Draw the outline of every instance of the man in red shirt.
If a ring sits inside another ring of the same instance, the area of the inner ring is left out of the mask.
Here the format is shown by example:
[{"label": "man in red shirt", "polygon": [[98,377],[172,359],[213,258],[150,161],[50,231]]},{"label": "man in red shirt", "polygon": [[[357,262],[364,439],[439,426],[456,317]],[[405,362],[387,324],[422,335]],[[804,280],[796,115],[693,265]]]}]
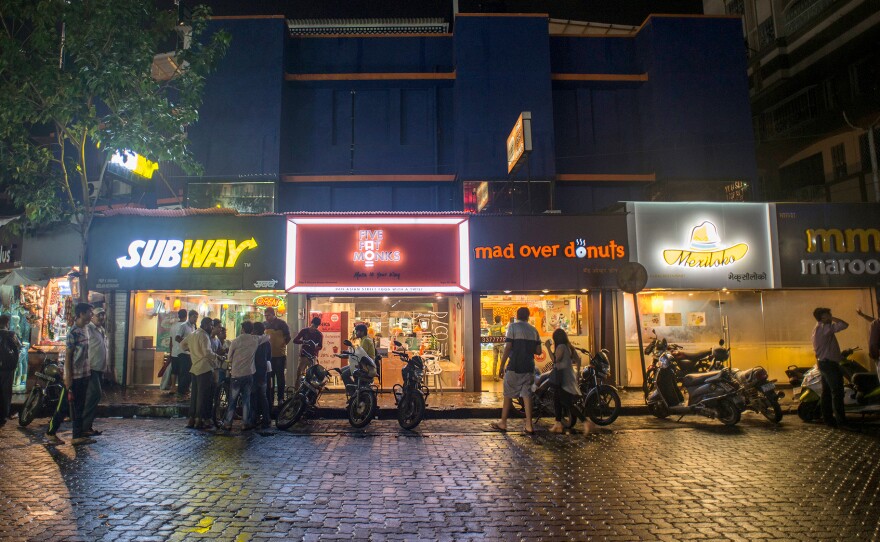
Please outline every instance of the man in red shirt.
[{"label": "man in red shirt", "polygon": [[[323,335],[318,329],[322,323],[320,317],[314,317],[309,326],[301,330],[292,342],[296,344],[302,345],[302,352],[308,353],[317,357],[318,353],[323,347]],[[308,367],[308,364],[304,358],[305,357],[302,353],[297,368],[297,377],[294,386],[299,387],[303,375]]]}]

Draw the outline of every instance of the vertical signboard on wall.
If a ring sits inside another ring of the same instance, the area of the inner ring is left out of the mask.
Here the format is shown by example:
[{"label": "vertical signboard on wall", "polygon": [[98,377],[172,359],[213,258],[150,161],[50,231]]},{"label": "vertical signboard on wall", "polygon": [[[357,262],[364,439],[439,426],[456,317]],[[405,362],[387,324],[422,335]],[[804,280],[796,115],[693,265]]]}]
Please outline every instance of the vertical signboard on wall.
[{"label": "vertical signboard on wall", "polygon": [[870,287],[880,285],[880,205],[864,203],[854,204],[781,204],[775,204],[778,233],[780,279],[782,287]]},{"label": "vertical signboard on wall", "polygon": [[627,204],[631,260],[643,264],[648,272],[647,288],[706,289],[772,289],[775,284],[773,264],[770,211],[768,204],[736,203],[647,203],[636,202]]}]

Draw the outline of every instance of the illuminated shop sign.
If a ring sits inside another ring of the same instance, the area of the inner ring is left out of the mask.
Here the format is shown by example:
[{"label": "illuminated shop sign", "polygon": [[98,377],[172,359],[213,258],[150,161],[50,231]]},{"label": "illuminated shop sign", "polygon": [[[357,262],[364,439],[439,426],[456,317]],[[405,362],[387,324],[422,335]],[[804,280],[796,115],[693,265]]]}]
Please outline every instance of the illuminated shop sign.
[{"label": "illuminated shop sign", "polygon": [[880,221],[880,206],[873,204],[776,204],[779,243],[780,265],[783,286],[876,286],[880,281]]},{"label": "illuminated shop sign", "polygon": [[91,286],[100,290],[183,290],[187,289],[210,290],[282,290],[284,277],[286,219],[279,216],[257,217],[228,215],[162,216],[122,216],[96,217],[92,225],[88,247],[88,272]]},{"label": "illuminated shop sign", "polygon": [[532,151],[531,112],[522,112],[519,116],[513,128],[508,137],[506,146],[507,150],[508,173],[514,172],[521,165],[523,157]]},{"label": "illuminated shop sign", "polygon": [[627,259],[628,254],[625,216],[619,215],[577,216],[498,217],[473,217],[471,223],[473,289],[481,291],[539,291],[543,290],[572,291],[593,288],[615,288],[617,270]]},{"label": "illuminated shop sign", "polygon": [[128,249],[128,255],[115,259],[120,269],[140,266],[145,268],[158,267],[171,268],[175,267],[190,268],[206,268],[210,267],[225,268],[235,267],[240,255],[246,250],[257,248],[258,244],[253,238],[238,242],[231,239],[190,240],[135,240],[130,243]]},{"label": "illuminated shop sign", "polygon": [[110,163],[146,179],[151,179],[154,172],[158,170],[158,163],[151,161],[140,155],[134,152],[126,150],[127,151],[118,152],[112,155]]},{"label": "illuminated shop sign", "polygon": [[630,259],[644,265],[648,272],[648,288],[713,289],[749,289],[774,287],[773,262],[771,239],[770,208],[765,204],[735,203],[627,203],[630,249]]},{"label": "illuminated shop sign", "polygon": [[271,295],[264,295],[255,297],[252,302],[254,306],[268,308],[278,308],[283,305],[285,301],[283,297],[279,296]]},{"label": "illuminated shop sign", "polygon": [[469,290],[468,223],[464,217],[349,217],[341,218],[290,217],[287,228],[287,252],[286,289],[290,292],[331,293],[378,293],[385,292],[408,293],[444,293],[463,292]]}]

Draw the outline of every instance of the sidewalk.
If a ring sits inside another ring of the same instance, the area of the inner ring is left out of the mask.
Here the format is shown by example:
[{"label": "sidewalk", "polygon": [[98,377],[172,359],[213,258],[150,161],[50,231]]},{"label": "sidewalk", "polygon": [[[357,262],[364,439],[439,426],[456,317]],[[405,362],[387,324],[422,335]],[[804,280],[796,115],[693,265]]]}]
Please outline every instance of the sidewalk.
[{"label": "sidewalk", "polygon": [[[154,388],[129,388],[106,391],[98,409],[98,417],[185,417],[188,413],[189,401],[179,402],[174,395]],[[450,391],[438,392],[432,391],[428,399],[428,417],[436,419],[463,419],[467,418],[492,419],[499,417],[502,404],[502,394],[497,392],[470,392]],[[317,418],[340,419],[346,418],[345,405],[345,396],[342,392],[329,391],[320,398]],[[620,391],[622,406],[622,415],[649,415],[640,388],[627,388]],[[380,418],[395,418],[395,405],[391,392],[382,392],[379,396]],[[781,401],[784,412],[792,411],[791,389],[782,388],[786,395]],[[19,410],[25,399],[25,394],[15,394],[13,398],[13,411]]]}]

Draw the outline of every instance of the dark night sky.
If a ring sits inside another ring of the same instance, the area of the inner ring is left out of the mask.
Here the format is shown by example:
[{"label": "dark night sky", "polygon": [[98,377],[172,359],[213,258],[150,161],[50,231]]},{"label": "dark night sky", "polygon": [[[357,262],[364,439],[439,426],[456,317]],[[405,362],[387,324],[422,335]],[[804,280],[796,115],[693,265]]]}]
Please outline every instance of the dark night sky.
[{"label": "dark night sky", "polygon": [[[440,17],[450,21],[452,13],[452,0],[222,0],[200,0],[211,7],[215,15],[241,15],[282,14],[289,18],[300,19],[335,18],[381,18]],[[552,18],[607,23],[638,25],[651,13],[702,13],[702,2],[698,0],[527,0],[459,0],[459,12],[512,13],[549,13]],[[186,4],[193,5],[199,0],[188,0]]]}]

